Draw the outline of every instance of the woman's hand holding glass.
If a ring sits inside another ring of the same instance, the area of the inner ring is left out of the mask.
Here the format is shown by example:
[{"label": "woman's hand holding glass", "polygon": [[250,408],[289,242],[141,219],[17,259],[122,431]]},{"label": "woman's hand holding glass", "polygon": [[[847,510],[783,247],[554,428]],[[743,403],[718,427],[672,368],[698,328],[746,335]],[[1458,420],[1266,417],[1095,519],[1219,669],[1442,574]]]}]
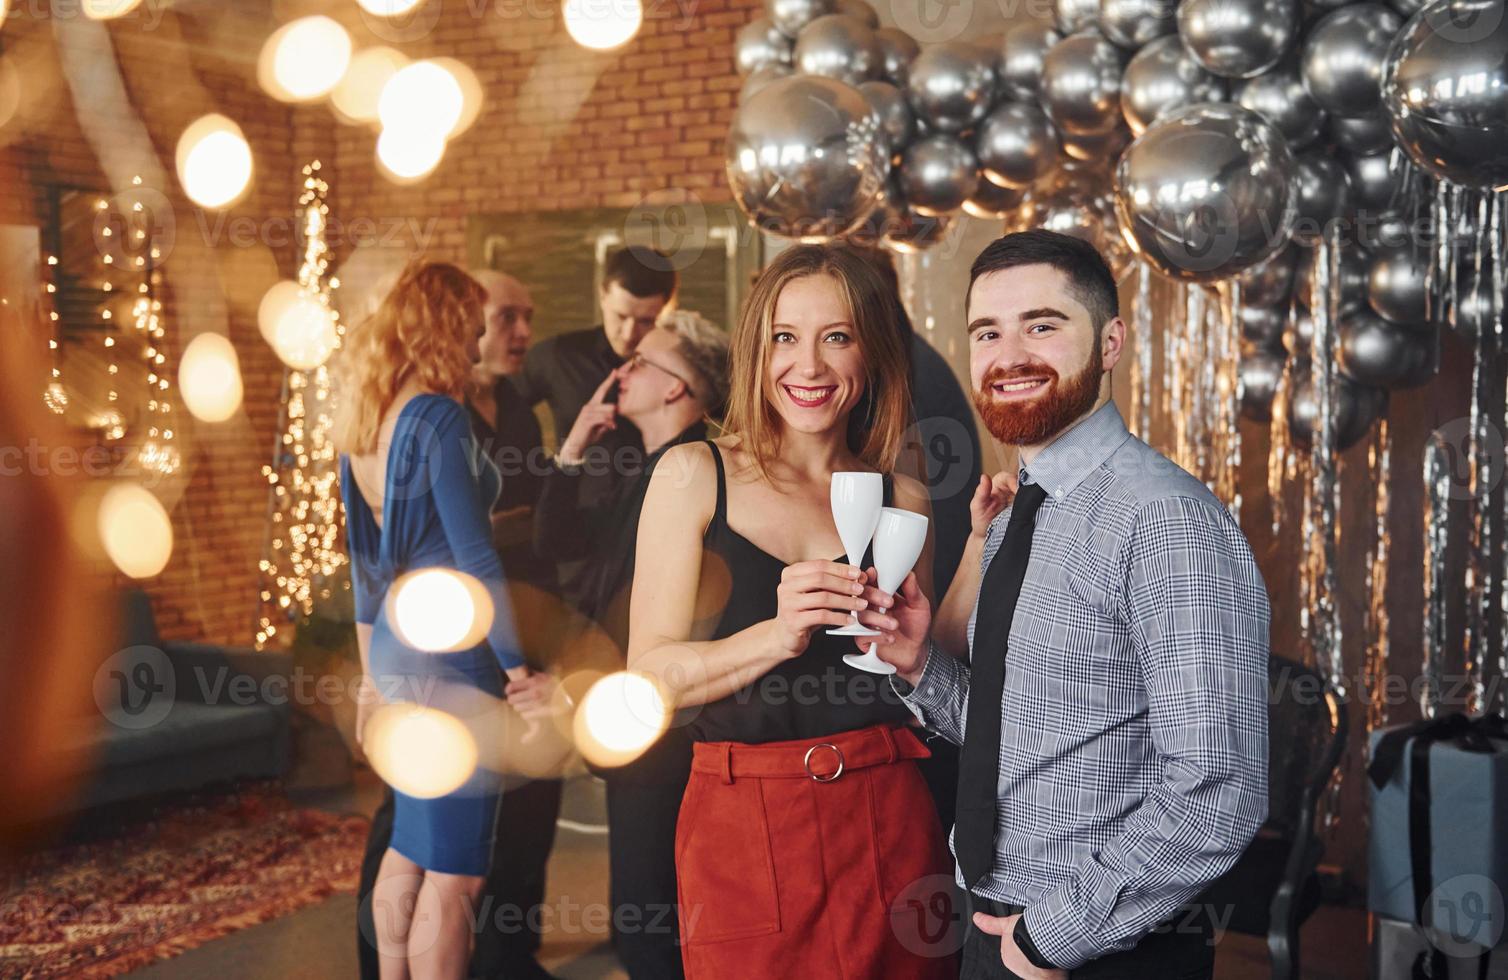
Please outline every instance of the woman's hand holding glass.
[{"label": "woman's hand holding glass", "polygon": [[865,587],[866,577],[859,568],[836,562],[813,560],[790,565],[785,568],[777,591],[778,607],[773,626],[777,648],[786,657],[794,658],[806,650],[813,630],[826,626],[842,626],[851,622],[849,609],[856,612],[865,608],[868,603],[861,597]]}]

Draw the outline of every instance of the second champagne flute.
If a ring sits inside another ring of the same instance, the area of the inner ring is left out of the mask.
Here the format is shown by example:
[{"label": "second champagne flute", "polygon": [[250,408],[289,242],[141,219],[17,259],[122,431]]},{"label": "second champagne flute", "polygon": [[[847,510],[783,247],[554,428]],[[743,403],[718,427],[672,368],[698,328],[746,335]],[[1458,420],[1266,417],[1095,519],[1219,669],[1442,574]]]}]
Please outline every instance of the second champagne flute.
[{"label": "second champagne flute", "polygon": [[[834,520],[849,564],[862,569],[863,560],[880,518],[884,497],[883,478],[880,473],[849,471],[839,471],[831,475],[831,504]],[[858,621],[857,612],[851,612],[849,625],[828,630],[829,635],[859,636],[878,635],[877,631],[865,627]]]},{"label": "second champagne flute", "polygon": [[[924,550],[929,522],[927,517],[907,510],[887,507],[882,509],[882,515],[873,540],[873,556],[878,578],[876,585],[881,591],[894,594],[900,587]],[[843,659],[849,666],[879,674],[895,674],[895,668],[877,657],[875,644],[871,644],[866,654],[846,654]]]}]

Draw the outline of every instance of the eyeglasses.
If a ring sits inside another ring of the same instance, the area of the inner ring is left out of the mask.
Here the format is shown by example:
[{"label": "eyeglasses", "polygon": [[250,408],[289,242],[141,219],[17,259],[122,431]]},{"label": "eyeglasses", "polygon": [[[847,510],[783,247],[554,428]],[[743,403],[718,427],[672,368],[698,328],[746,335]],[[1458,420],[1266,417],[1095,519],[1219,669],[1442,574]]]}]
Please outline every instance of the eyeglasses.
[{"label": "eyeglasses", "polygon": [[654,368],[681,382],[686,388],[687,394],[694,398],[697,396],[690,381],[678,373],[636,351],[628,357],[626,365],[631,371],[637,370],[642,366],[646,365]]}]

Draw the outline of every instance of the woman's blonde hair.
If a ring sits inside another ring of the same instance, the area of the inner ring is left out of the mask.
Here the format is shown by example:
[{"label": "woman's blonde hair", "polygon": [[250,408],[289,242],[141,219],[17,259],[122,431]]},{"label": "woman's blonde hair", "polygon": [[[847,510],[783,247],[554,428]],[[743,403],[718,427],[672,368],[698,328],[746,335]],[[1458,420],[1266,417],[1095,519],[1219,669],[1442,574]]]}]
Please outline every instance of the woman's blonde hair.
[{"label": "woman's blonde hair", "polygon": [[864,394],[849,417],[848,446],[865,464],[883,473],[893,470],[910,415],[909,356],[901,339],[899,299],[871,266],[851,250],[840,245],[796,245],[780,253],[758,278],[740,315],[731,343],[731,382],[725,424],[727,433],[737,435],[764,476],[779,447],[779,415],[765,395],[775,310],[781,292],[793,280],[816,275],[830,276],[836,283],[843,298],[866,371]]},{"label": "woman's blonde hair", "polygon": [[486,293],[482,286],[454,264],[422,261],[408,266],[372,315],[351,330],[336,368],[338,399],[332,427],[333,443],[339,452],[359,455],[375,451],[382,418],[411,375],[425,391],[461,398],[473,368],[466,344],[482,325]]}]

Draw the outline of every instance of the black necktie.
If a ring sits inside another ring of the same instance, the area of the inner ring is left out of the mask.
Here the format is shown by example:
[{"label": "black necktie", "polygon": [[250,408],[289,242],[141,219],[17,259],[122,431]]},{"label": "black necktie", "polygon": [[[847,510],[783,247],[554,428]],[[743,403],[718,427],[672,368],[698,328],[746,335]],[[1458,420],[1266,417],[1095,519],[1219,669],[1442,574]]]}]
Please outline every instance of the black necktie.
[{"label": "black necktie", "polygon": [[972,652],[965,741],[961,749],[954,844],[966,886],[973,888],[989,875],[993,859],[997,803],[1003,687],[1009,632],[1031,552],[1036,513],[1047,495],[1038,484],[1023,484],[1015,497],[1003,543],[989,564],[980,589]]}]

